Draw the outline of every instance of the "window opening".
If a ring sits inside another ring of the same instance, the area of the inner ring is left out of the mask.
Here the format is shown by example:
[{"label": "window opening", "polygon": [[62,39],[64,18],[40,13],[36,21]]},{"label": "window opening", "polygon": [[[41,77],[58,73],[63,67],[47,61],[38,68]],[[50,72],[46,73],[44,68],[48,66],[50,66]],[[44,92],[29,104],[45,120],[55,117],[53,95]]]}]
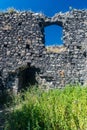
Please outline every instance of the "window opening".
[{"label": "window opening", "polygon": [[63,45],[63,39],[62,41],[63,32],[62,34],[63,30],[62,32],[63,28],[57,25],[51,25],[46,27],[45,28],[45,46],[58,46]]}]

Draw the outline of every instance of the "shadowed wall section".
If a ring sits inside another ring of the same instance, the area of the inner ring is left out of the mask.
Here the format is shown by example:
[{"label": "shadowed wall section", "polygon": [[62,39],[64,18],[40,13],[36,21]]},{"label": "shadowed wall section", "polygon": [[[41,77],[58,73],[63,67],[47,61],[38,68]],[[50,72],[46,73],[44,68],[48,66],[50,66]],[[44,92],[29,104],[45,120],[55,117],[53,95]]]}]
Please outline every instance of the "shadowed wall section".
[{"label": "shadowed wall section", "polygon": [[36,79],[36,73],[39,73],[40,70],[37,68],[33,67],[29,67],[25,69],[21,71],[20,70],[19,77],[18,90],[19,91],[22,89],[27,89],[25,88],[30,87],[38,84],[38,83]]}]

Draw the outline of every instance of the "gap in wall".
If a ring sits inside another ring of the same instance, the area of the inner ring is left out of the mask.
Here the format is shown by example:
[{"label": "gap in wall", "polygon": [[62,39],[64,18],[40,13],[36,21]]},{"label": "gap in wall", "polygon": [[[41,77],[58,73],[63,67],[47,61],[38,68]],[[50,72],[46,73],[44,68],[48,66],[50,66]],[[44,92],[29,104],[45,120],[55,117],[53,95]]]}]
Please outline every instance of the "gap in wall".
[{"label": "gap in wall", "polygon": [[19,88],[18,87],[19,91],[23,89],[27,89],[25,88],[33,86],[39,83],[37,81],[36,78],[36,73],[39,73],[40,71],[40,69],[38,68],[33,67],[30,67],[26,68],[24,70],[20,71],[19,76],[19,86],[18,84]]},{"label": "gap in wall", "polygon": [[62,46],[63,44],[62,35],[63,37],[63,28],[57,25],[50,25],[46,27],[45,28],[45,46]]}]

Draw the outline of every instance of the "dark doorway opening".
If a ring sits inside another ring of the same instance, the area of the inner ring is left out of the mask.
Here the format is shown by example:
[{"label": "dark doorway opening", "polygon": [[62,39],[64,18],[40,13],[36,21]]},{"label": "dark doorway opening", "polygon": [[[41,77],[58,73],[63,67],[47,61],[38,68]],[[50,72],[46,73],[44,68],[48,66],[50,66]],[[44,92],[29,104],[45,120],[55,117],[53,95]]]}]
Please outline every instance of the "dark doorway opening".
[{"label": "dark doorway opening", "polygon": [[45,46],[52,46],[50,45],[55,46],[55,45],[57,46],[60,45],[58,46],[63,45],[63,41],[62,38],[63,34],[62,31],[63,33],[63,28],[57,25],[48,25],[50,26],[46,26],[45,29]]},{"label": "dark doorway opening", "polygon": [[30,87],[34,85],[37,85],[38,83],[38,81],[36,79],[36,73],[39,73],[40,72],[39,68],[31,67],[29,67],[23,70],[19,73],[19,83],[18,87],[19,85],[18,90],[19,91],[23,89],[28,89],[26,88]]}]

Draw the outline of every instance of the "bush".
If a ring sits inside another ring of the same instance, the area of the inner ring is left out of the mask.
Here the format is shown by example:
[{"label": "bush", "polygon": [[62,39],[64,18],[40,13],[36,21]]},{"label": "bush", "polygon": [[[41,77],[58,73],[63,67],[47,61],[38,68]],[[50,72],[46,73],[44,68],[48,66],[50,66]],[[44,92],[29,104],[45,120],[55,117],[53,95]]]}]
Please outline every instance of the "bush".
[{"label": "bush", "polygon": [[68,86],[70,87],[65,87],[65,88],[61,90],[57,89],[46,91],[45,91],[38,89],[29,90],[19,95],[18,96],[14,101],[14,108],[12,112],[10,114],[6,124],[5,130],[87,130],[87,87],[73,86]]},{"label": "bush", "polygon": [[8,13],[12,14],[13,13],[17,12],[17,10],[15,8],[11,7],[7,9]]}]

